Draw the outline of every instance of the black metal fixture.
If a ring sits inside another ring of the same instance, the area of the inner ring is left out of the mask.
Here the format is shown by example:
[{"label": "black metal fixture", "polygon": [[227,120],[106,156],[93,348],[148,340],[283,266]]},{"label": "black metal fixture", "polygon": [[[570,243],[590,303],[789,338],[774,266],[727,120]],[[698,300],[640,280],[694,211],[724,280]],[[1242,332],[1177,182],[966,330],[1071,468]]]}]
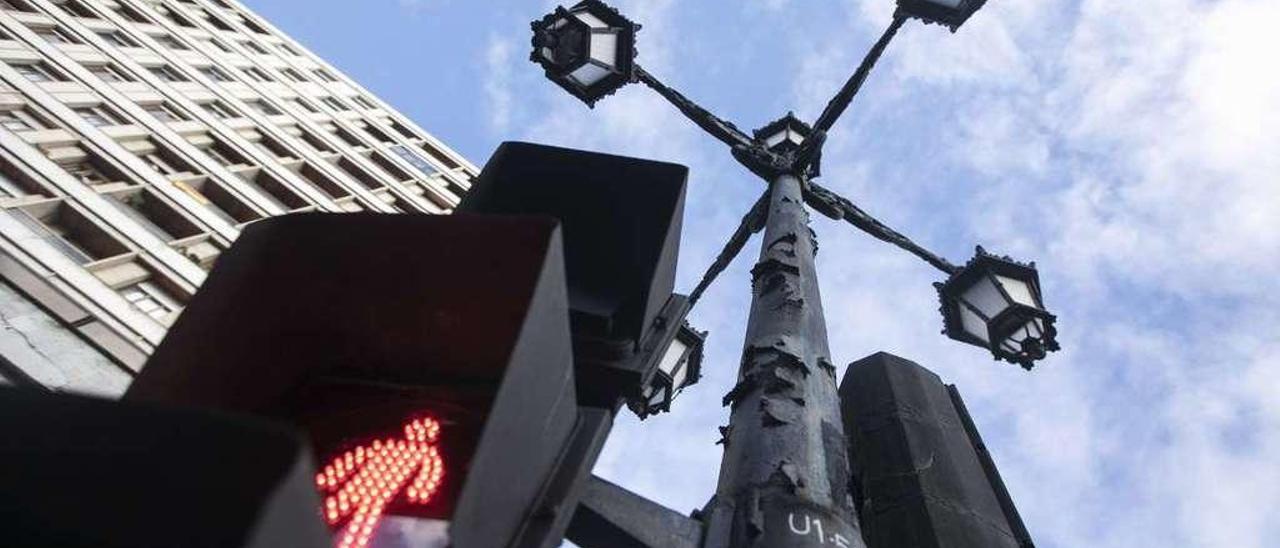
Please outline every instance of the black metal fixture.
[{"label": "black metal fixture", "polygon": [[668,411],[673,400],[685,388],[694,384],[700,379],[703,348],[707,332],[694,329],[687,321],[682,321],[677,324],[671,324],[665,331],[662,343],[657,346],[658,352],[654,353],[658,360],[652,371],[652,375],[639,397],[628,402],[628,406],[642,419],[657,413]]},{"label": "black metal fixture", "polygon": [[[962,268],[910,240],[845,198],[815,183],[827,134],[853,100],[881,55],[909,18],[958,29],[986,0],[901,0],[890,24],[811,126],[790,114],[748,135],[656,78],[634,61],[635,25],[598,0],[587,0],[534,22],[533,60],[545,68],[549,78],[589,105],[625,84],[624,74],[656,91],[696,125],[729,147],[734,158],[767,183],[767,188],[745,216],[689,297],[690,308],[756,232],[764,231],[759,259],[751,271],[753,293],[738,381],[723,401],[731,408],[730,425],[721,429],[725,450],[716,494],[693,520],[635,501],[635,496],[602,487],[600,499],[590,504],[592,526],[577,531],[570,525],[569,539],[594,543],[600,530],[628,537],[606,545],[736,547],[752,546],[864,548],[849,494],[849,469],[836,401],[835,368],[831,360],[814,262],[817,246],[806,206],[917,256],[948,276],[941,289],[950,337],[989,348],[999,356],[1027,367],[1058,347],[1054,339],[1053,316],[1045,311],[1034,267],[983,254]],[[689,376],[695,372],[696,356],[670,326],[650,352],[664,353],[641,398],[630,402],[641,416],[669,408],[670,398],[683,384],[677,356],[687,356]],[[601,65],[571,77],[597,49],[582,33],[614,29],[627,48],[603,48]],[[663,318],[683,318],[685,310]],[[665,522],[663,529],[644,525]]]},{"label": "black metal fixture", "polygon": [[899,10],[911,17],[920,19],[926,22],[945,25],[955,32],[968,18],[985,4],[986,0],[898,0]]},{"label": "black metal fixture", "polygon": [[788,152],[794,152],[800,149],[813,132],[812,128],[794,116],[790,111],[787,115],[756,130],[753,133],[756,140],[764,143],[765,147],[771,151],[783,153]]},{"label": "black metal fixture", "polygon": [[567,91],[590,105],[633,80],[635,50],[634,46],[635,36],[639,27],[599,0],[585,0],[568,9],[560,8],[538,21],[533,22],[533,51],[530,58],[545,69],[547,77]]},{"label": "black metal fixture", "polygon": [[973,259],[944,283],[935,284],[941,300],[946,335],[953,339],[989,349],[995,358],[1018,364],[1028,370],[1049,351],[1059,350],[1054,326],[1055,316],[1045,310],[1035,263],[1025,264],[990,254],[979,246]]}]

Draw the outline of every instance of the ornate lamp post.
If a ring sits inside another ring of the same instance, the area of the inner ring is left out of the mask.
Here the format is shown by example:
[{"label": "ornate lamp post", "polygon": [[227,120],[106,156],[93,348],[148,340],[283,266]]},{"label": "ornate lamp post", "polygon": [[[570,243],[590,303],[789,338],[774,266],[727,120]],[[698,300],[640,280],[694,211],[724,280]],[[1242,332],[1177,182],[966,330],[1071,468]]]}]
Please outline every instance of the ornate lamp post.
[{"label": "ornate lamp post", "polygon": [[[753,270],[753,295],[738,383],[723,400],[732,408],[730,426],[722,430],[725,449],[717,492],[695,520],[669,515],[604,482],[596,482],[603,495],[588,498],[591,530],[568,538],[580,542],[601,539],[601,531],[628,536],[627,546],[699,546],[710,548],[779,547],[864,547],[849,491],[849,471],[832,364],[814,264],[816,244],[805,205],[918,256],[948,276],[939,286],[948,337],[989,349],[998,357],[1027,367],[1057,348],[1052,316],[1044,309],[1035,268],[982,252],[962,269],[934,254],[816,182],[825,136],[845,110],[894,35],[910,17],[948,26],[954,31],[984,4],[984,0],[900,0],[893,21],[811,127],[790,114],[759,129],[751,137],[659,81],[635,62],[635,33],[640,27],[597,0],[586,0],[535,21],[532,60],[545,68],[547,77],[589,105],[634,80],[651,88],[712,136],[729,146],[735,158],[768,185],[689,298],[690,308],[756,231],[765,231],[758,260]],[[677,387],[679,370],[658,373],[645,395],[655,398],[651,404],[632,403],[641,415],[665,409]],[[684,525],[659,531],[642,525],[658,519]]]}]

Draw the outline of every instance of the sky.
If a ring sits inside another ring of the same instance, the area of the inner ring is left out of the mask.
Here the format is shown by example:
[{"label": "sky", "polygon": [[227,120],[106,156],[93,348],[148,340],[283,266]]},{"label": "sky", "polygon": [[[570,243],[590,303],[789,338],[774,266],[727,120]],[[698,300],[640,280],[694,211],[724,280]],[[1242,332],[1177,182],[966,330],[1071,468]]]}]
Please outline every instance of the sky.
[{"label": "sky", "polygon": [[[882,349],[917,362],[958,386],[1037,545],[1042,548],[1155,546],[1265,548],[1280,534],[1280,353],[1280,71],[1275,70],[1280,2],[1264,0],[992,0],[956,33],[914,22],[905,26],[827,141],[821,182],[952,262],[967,261],[976,245],[1038,265],[1047,305],[1057,316],[1062,349],[1029,373],[941,335],[933,268],[842,223],[813,216],[821,246],[818,265],[834,360],[839,367]],[[529,22],[552,9],[554,2],[435,0],[245,0],[246,4],[480,166],[502,140],[523,140],[681,163],[691,167],[677,288],[689,292],[764,185],[654,93],[633,84],[589,109],[549,82],[528,59]],[[734,2],[615,0],[614,5],[641,25],[638,61],[646,70],[746,130],[792,111],[811,122],[892,18],[892,0],[741,0]],[[729,420],[720,400],[734,381],[742,345],[757,238],[691,312],[693,325],[710,331],[702,381],[677,399],[672,412],[644,421],[621,415],[595,473],[684,513],[703,505],[714,490],[721,453],[716,428]]]}]

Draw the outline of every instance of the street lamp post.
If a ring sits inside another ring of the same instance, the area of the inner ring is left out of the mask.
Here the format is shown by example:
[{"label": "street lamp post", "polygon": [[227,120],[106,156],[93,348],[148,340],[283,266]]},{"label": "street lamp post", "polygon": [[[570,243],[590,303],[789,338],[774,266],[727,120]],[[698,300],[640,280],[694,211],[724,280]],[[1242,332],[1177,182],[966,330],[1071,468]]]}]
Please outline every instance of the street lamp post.
[{"label": "street lamp post", "polygon": [[[938,287],[948,337],[987,348],[997,357],[1027,367],[1057,348],[1052,315],[1045,311],[1034,266],[991,255],[979,248],[978,257],[959,268],[879,221],[848,200],[817,184],[822,147],[829,131],[854,98],[876,61],[908,18],[947,25],[954,33],[986,0],[900,0],[891,24],[811,127],[790,114],[757,130],[751,137],[658,80],[634,61],[636,25],[599,0],[586,0],[534,22],[531,60],[543,67],[548,78],[590,105],[634,80],[659,93],[699,127],[731,148],[733,156],[768,185],[688,299],[690,308],[755,233],[764,230],[759,258],[752,271],[753,296],[737,383],[723,401],[731,408],[730,425],[722,429],[725,450],[716,494],[699,514],[701,534],[696,544],[706,548],[789,547],[864,547],[850,493],[851,480],[836,385],[814,263],[817,245],[805,205],[919,257],[948,276]],[[672,537],[618,524],[633,545],[676,545]],[[591,502],[592,523],[608,522],[609,503]],[[619,508],[639,509],[631,494],[619,495]],[[618,510],[612,519],[642,521]],[[619,489],[601,484],[602,492]]]}]

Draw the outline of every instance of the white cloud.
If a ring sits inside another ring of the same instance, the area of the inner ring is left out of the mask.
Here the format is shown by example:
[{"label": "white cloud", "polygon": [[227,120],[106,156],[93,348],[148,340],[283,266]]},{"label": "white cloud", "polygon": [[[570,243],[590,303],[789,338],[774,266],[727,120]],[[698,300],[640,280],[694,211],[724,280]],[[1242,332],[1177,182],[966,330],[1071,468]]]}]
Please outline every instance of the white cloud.
[{"label": "white cloud", "polygon": [[504,133],[508,130],[511,122],[513,95],[511,87],[512,71],[513,67],[512,54],[514,47],[510,40],[493,35],[489,39],[484,61],[485,71],[484,86],[490,126],[495,132]]}]

